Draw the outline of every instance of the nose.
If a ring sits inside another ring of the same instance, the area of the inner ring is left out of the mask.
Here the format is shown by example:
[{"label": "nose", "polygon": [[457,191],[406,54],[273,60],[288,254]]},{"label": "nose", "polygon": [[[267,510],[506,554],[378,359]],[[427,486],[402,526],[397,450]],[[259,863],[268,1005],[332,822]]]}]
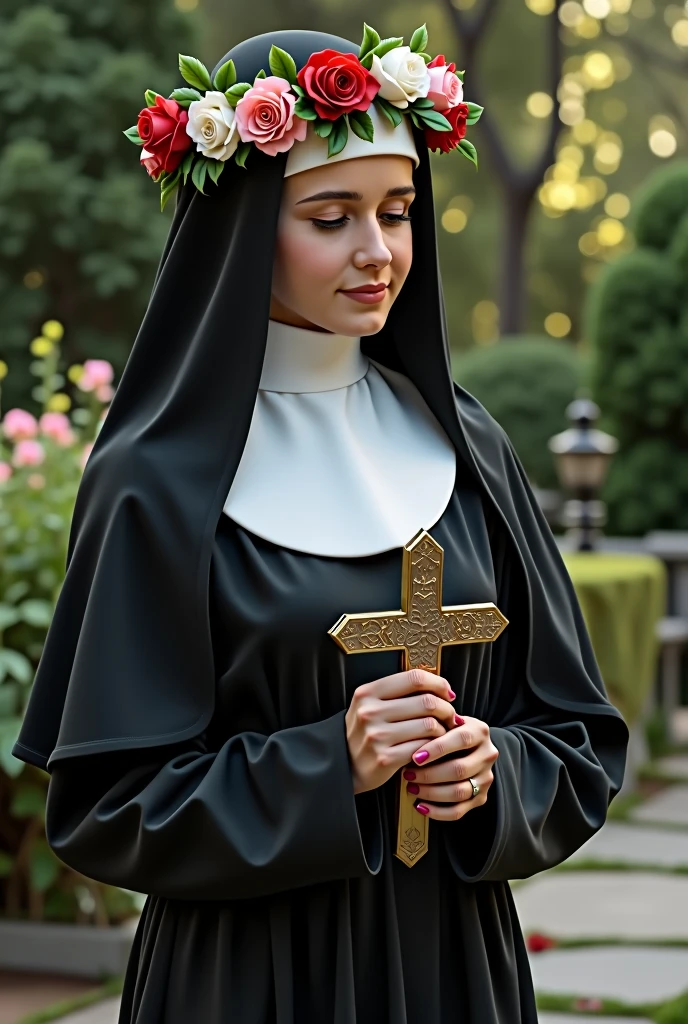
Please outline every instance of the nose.
[{"label": "nose", "polygon": [[358,246],[354,254],[353,263],[359,269],[363,269],[368,266],[373,266],[379,269],[388,266],[392,261],[392,254],[385,242],[384,236],[378,218],[375,216],[365,223],[362,229],[363,234],[358,240]]}]

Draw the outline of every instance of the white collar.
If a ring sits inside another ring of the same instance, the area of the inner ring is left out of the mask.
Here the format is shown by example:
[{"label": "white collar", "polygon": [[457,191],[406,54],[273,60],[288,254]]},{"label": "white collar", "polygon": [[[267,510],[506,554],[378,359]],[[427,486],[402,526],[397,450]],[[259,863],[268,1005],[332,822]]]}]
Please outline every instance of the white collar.
[{"label": "white collar", "polygon": [[263,391],[286,393],[313,393],[333,390],[349,386],[364,377],[368,370],[369,360],[360,350],[360,338],[301,328],[270,320],[263,366],[259,387]]}]

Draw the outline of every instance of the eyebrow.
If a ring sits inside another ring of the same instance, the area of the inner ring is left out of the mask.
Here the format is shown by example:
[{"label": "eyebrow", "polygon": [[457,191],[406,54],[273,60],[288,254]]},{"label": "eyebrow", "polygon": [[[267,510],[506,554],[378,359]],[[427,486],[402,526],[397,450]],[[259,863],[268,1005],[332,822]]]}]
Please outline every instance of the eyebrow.
[{"label": "eyebrow", "polygon": [[[362,194],[354,191],[333,191],[323,191],[298,201],[296,205],[317,201],[338,199],[359,201],[363,199]],[[387,191],[385,198],[395,197],[415,194],[416,190],[413,185],[393,187]]]}]

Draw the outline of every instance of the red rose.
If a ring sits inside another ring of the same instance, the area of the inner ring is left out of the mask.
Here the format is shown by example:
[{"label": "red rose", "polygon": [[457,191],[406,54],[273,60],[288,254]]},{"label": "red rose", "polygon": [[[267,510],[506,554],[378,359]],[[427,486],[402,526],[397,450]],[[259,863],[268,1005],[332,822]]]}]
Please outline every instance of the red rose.
[{"label": "red rose", "polygon": [[380,84],[363,66],[356,55],[343,53],[327,49],[313,54],[298,74],[297,79],[299,84],[314,102],[316,112],[321,119],[336,120],[339,116],[355,111],[366,111],[380,88]]},{"label": "red rose", "polygon": [[527,938],[526,943],[528,951],[532,953],[539,953],[556,947],[556,942],[548,936],[538,933],[531,933]]},{"label": "red rose", "polygon": [[425,66],[428,68],[440,67],[446,65],[448,71],[453,72],[457,71],[455,62],[447,63],[443,54],[438,55]]},{"label": "red rose", "polygon": [[464,103],[460,103],[455,106],[443,111],[443,115],[451,124],[453,130],[444,132],[429,128],[425,128],[425,138],[429,149],[433,151],[439,150],[446,154],[457,147],[466,134],[466,124],[469,113],[469,107]]},{"label": "red rose", "polygon": [[154,160],[143,162],[150,175],[153,168],[157,168],[156,173],[174,171],[182,161],[186,153],[193,146],[193,141],[187,133],[188,111],[180,106],[176,101],[157,95],[154,106],[145,108],[138,115],[138,131],[147,152]]}]

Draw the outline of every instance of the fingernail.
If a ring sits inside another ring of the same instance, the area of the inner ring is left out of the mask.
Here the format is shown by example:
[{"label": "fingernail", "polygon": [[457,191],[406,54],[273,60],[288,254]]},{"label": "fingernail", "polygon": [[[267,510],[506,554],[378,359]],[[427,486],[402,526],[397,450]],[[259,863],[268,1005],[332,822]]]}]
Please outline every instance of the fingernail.
[{"label": "fingernail", "polygon": [[410,770],[405,770],[403,774],[404,779],[408,781],[414,781],[416,778],[416,773]]},{"label": "fingernail", "polygon": [[416,795],[420,793],[419,785],[414,783],[409,783],[407,786],[408,793],[409,792]]},{"label": "fingernail", "polygon": [[459,714],[455,714],[454,719],[455,725],[460,726],[464,725],[465,723],[465,719],[460,716]]},{"label": "fingernail", "polygon": [[453,700],[456,698],[456,693],[450,688],[448,692],[449,694],[450,699]]},{"label": "fingernail", "polygon": [[429,756],[429,751],[422,750],[413,755],[415,761],[420,764],[427,760]]},{"label": "fingernail", "polygon": [[416,804],[416,810],[420,813],[424,815],[428,814],[430,809],[426,806],[422,804],[418,804],[417,806]]}]

